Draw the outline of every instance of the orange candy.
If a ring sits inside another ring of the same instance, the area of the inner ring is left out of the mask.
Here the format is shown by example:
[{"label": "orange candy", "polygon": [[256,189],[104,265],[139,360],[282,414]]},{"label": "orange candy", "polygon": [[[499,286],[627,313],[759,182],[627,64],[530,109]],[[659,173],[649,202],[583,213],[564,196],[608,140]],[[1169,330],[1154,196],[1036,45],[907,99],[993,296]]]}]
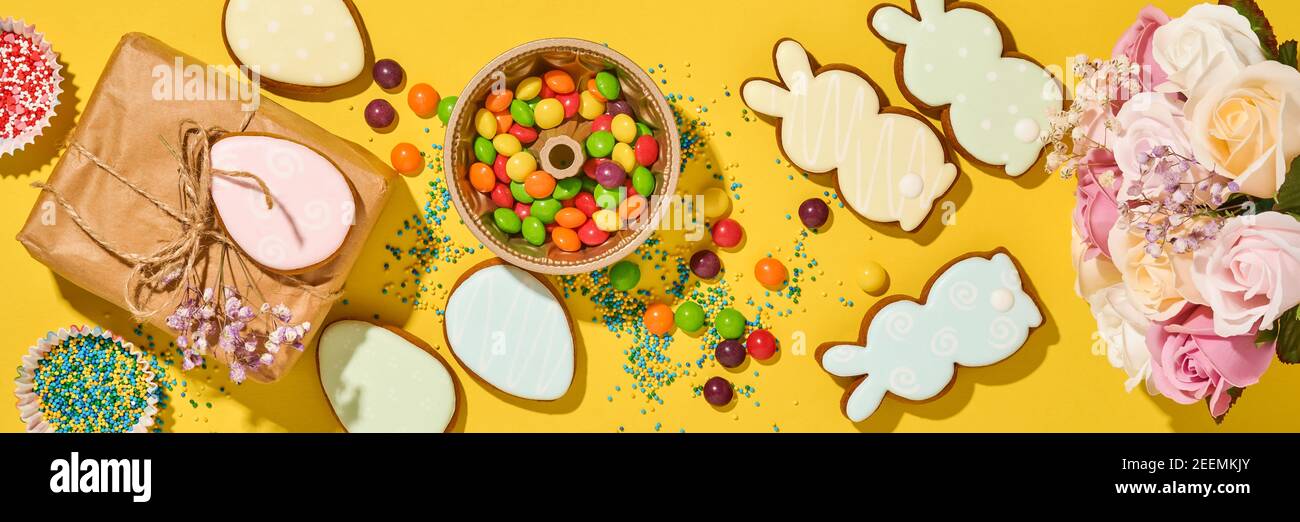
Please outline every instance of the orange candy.
[{"label": "orange candy", "polygon": [[587,216],[579,209],[571,207],[565,207],[555,214],[555,222],[562,227],[572,229],[576,229],[583,225],[587,220]]},{"label": "orange candy", "polygon": [[786,281],[787,277],[787,270],[779,261],[773,258],[763,258],[758,261],[755,267],[755,277],[764,285],[770,287],[778,287]]},{"label": "orange candy", "polygon": [[592,78],[587,81],[586,90],[592,94],[597,100],[603,103],[608,101],[599,91],[596,86],[595,80],[596,79]]},{"label": "orange candy", "polygon": [[412,111],[422,118],[429,118],[436,114],[440,98],[438,93],[431,85],[424,83],[420,83],[411,87],[408,93],[408,104]]},{"label": "orange candy", "polygon": [[508,110],[510,104],[513,99],[513,91],[506,89],[504,90],[491,92],[485,97],[484,107],[489,111],[493,113],[497,113]]},{"label": "orange candy", "polygon": [[483,193],[490,193],[496,185],[496,178],[492,168],[485,163],[477,162],[472,164],[469,170],[469,180],[474,189]]},{"label": "orange candy", "polygon": [[400,143],[392,149],[390,158],[393,168],[402,174],[410,176],[419,172],[423,165],[423,160],[417,148],[413,145],[409,143]]},{"label": "orange candy", "polygon": [[525,191],[529,196],[539,199],[549,197],[553,192],[556,186],[556,181],[550,174],[539,170],[527,175],[524,181],[524,187]]},{"label": "orange candy", "polygon": [[649,332],[655,335],[663,335],[671,331],[674,326],[674,313],[668,306],[662,303],[656,303],[647,307],[646,311],[643,317],[643,322]]},{"label": "orange candy", "polygon": [[573,79],[567,72],[560,70],[551,70],[544,74],[543,78],[547,86],[557,94],[566,94],[575,91],[575,83]]},{"label": "orange candy", "polygon": [[551,230],[551,238],[556,247],[565,252],[576,252],[583,246],[578,236],[577,232],[570,228],[556,227]]}]

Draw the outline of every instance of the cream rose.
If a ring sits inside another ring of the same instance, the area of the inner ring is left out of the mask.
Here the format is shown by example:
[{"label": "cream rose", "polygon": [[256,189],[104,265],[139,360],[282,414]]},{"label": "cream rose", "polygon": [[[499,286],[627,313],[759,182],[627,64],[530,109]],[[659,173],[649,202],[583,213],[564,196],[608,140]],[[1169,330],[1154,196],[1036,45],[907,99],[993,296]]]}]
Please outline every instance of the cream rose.
[{"label": "cream rose", "polygon": [[1197,162],[1214,167],[1216,173],[1235,180],[1243,193],[1262,198],[1273,198],[1282,184],[1291,163],[1300,153],[1300,88],[1300,71],[1280,63],[1269,61],[1252,65],[1231,77],[1188,99],[1185,110]]},{"label": "cream rose", "polygon": [[[1157,86],[1157,90],[1166,92],[1177,90],[1190,96],[1234,75],[1247,66],[1264,61],[1265,57],[1258,37],[1253,31],[1248,20],[1230,6],[1202,4],[1190,8],[1184,15],[1156,29],[1153,40],[1153,58],[1169,78],[1165,86]],[[1171,90],[1169,83],[1177,88]]]}]

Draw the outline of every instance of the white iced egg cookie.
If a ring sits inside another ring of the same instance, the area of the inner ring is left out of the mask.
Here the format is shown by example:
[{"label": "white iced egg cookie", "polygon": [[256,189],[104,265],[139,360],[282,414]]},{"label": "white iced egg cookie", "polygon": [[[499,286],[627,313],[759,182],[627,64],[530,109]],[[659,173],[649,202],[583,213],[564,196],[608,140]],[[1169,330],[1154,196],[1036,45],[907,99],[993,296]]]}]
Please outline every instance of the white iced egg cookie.
[{"label": "white iced egg cookie", "polygon": [[339,250],[351,227],[355,210],[355,203],[351,187],[335,165],[312,149],[293,141],[269,136],[236,134],[219,139],[211,148],[211,166],[217,171],[251,174],[264,183],[272,198],[272,206],[267,208],[264,190],[254,179],[218,173],[213,174],[211,192],[222,225],[230,237],[248,257],[261,266],[275,270],[290,272],[302,270],[327,260]]},{"label": "white iced egg cookie", "polygon": [[312,89],[342,85],[358,77],[365,67],[366,46],[359,21],[349,0],[227,0],[224,17],[224,35],[227,46],[238,63],[256,69],[263,78],[285,86]]},{"label": "white iced egg cookie", "polygon": [[319,367],[322,386],[337,417],[349,432],[414,433],[443,432],[452,423],[457,406],[455,379],[441,360],[388,328],[362,321],[343,320],[331,324],[322,332],[318,349]]},{"label": "white iced egg cookie", "polygon": [[458,283],[448,301],[444,321],[448,343],[456,357],[465,367],[487,383],[510,395],[531,400],[556,400],[568,391],[574,375],[574,345],[571,327],[567,314],[557,296],[537,277],[521,269],[494,260],[474,268]]}]

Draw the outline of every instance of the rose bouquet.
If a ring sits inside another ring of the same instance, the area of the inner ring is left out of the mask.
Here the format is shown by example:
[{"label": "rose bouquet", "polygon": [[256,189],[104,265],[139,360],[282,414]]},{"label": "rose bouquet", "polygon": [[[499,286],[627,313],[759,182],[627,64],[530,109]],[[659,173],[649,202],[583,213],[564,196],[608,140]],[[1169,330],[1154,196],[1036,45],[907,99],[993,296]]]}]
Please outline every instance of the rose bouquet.
[{"label": "rose bouquet", "polygon": [[1109,60],[1079,58],[1073,65],[1077,82],[1071,107],[1053,118],[1047,169],[1077,181],[1073,226],[1073,253],[1078,293],[1090,303],[1109,361],[1127,373],[1129,391],[1141,383],[1147,391],[1186,405],[1205,400],[1211,415],[1219,421],[1247,386],[1257,383],[1275,356],[1284,363],[1300,362],[1300,120],[1300,73],[1297,69],[1297,42],[1279,43],[1267,19],[1253,0],[1226,0],[1218,4],[1200,4],[1173,20],[1157,7],[1147,6],[1117,43]]}]

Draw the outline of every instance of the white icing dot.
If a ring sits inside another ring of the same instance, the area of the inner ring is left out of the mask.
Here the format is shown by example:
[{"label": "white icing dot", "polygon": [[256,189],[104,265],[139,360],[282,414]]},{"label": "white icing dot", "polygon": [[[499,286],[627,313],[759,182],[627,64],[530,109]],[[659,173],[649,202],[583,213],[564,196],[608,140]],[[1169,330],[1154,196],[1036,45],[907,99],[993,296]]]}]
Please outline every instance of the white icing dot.
[{"label": "white icing dot", "polygon": [[956,95],[955,100],[958,103],[964,103],[967,101],[967,97],[964,93],[960,93]]},{"label": "white icing dot", "polygon": [[930,73],[928,72],[933,72],[934,68],[933,64],[927,63],[928,64],[924,64],[923,68],[925,72]]},{"label": "white icing dot", "polygon": [[334,42],[336,38],[336,33],[332,31],[328,31],[324,33],[324,38],[326,42]]},{"label": "white icing dot", "polygon": [[276,20],[271,20],[267,25],[266,30],[270,33],[277,33],[280,27],[280,22]]},{"label": "white icing dot", "polygon": [[303,4],[301,7],[301,11],[303,15],[311,16],[314,12],[314,6],[310,4]]},{"label": "white icing dot", "polygon": [[985,77],[987,81],[991,82],[995,82],[997,80],[998,76],[996,72],[991,71],[987,73]]},{"label": "white icing dot", "polygon": [[1001,313],[1005,313],[1011,310],[1015,303],[1015,298],[1012,292],[1004,288],[1000,288],[993,291],[990,295],[990,304],[994,310]]},{"label": "white icing dot", "polygon": [[908,173],[902,177],[899,181],[898,189],[903,196],[908,199],[914,199],[920,196],[924,186],[924,182],[920,176],[914,173]]},{"label": "white icing dot", "polygon": [[985,130],[989,130],[992,128],[992,124],[991,120],[987,119],[985,119],[980,122],[980,127]]},{"label": "white icing dot", "polygon": [[310,55],[309,51],[305,48],[298,48],[295,54],[299,59],[304,60],[308,59]]},{"label": "white icing dot", "polygon": [[1013,104],[1008,107],[1008,113],[1012,115],[1018,114],[1019,110],[1019,106]]},{"label": "white icing dot", "polygon": [[1016,138],[1025,143],[1029,143],[1039,138],[1040,130],[1039,124],[1034,120],[1030,118],[1022,118],[1016,122],[1013,131]]},{"label": "white icing dot", "polygon": [[967,57],[968,53],[968,49],[966,47],[962,47],[957,50],[957,52],[958,56],[963,58]]}]

